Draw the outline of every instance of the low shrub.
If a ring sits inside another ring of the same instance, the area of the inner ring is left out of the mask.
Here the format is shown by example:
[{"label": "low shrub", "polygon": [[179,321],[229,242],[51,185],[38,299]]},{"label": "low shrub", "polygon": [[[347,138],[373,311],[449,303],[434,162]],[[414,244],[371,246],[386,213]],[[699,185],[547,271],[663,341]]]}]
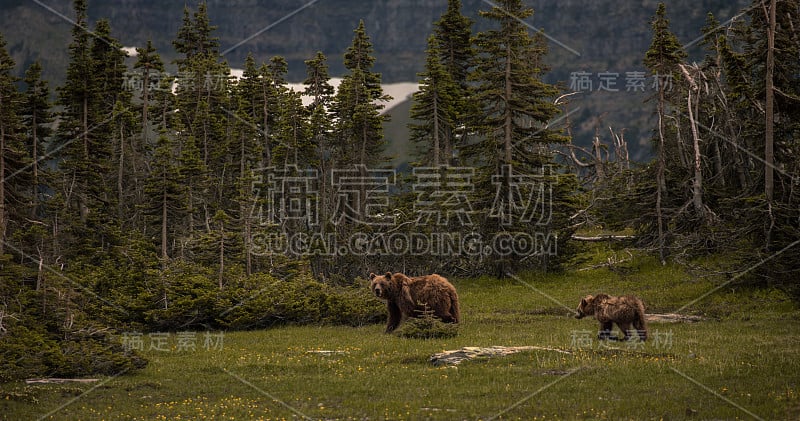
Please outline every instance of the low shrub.
[{"label": "low shrub", "polygon": [[406,338],[421,339],[428,339],[451,338],[457,336],[458,332],[458,325],[451,323],[445,323],[434,316],[432,311],[426,311],[418,318],[410,318],[404,322],[396,332],[396,335]]}]

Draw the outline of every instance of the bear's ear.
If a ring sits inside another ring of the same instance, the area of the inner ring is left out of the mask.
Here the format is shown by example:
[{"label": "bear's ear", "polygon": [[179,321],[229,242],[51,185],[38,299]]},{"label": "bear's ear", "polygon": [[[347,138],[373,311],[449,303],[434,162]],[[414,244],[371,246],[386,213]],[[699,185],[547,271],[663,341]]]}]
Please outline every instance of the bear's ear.
[{"label": "bear's ear", "polygon": [[385,276],[387,280],[391,280],[392,278],[392,273],[387,271],[385,275]]},{"label": "bear's ear", "polygon": [[582,298],[580,304],[581,307],[585,307],[587,305],[587,301],[586,298]]},{"label": "bear's ear", "polygon": [[377,276],[376,274],[371,272],[369,275],[369,279],[371,280],[375,278]]}]

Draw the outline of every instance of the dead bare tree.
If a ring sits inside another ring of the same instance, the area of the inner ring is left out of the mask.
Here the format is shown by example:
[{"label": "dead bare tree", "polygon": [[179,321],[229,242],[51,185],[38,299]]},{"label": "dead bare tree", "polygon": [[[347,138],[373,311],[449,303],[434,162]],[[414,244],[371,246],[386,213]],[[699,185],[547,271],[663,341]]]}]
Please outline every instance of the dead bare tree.
[{"label": "dead bare tree", "polygon": [[705,82],[705,76],[702,71],[696,63],[691,65],[679,64],[680,69],[689,84],[689,88],[687,91],[687,105],[688,115],[693,141],[692,145],[693,153],[693,165],[694,175],[692,185],[692,201],[697,214],[702,217],[705,215],[705,207],[703,201],[703,184],[702,161],[702,154],[700,148],[700,138],[696,118],[699,109],[700,97],[703,91],[708,92],[708,88]]}]

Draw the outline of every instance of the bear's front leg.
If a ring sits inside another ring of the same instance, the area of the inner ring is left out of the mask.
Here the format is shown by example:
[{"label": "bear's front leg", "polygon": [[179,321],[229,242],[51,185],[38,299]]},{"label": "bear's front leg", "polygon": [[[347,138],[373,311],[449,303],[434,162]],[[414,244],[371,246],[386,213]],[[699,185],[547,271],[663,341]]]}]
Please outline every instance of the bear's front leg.
[{"label": "bear's front leg", "polygon": [[616,340],[617,338],[611,336],[611,331],[613,327],[613,322],[600,322],[600,329],[598,335],[598,340]]},{"label": "bear's front leg", "polygon": [[384,333],[390,333],[396,329],[399,325],[402,319],[402,313],[400,309],[396,303],[389,301],[387,306],[389,315],[386,329]]}]

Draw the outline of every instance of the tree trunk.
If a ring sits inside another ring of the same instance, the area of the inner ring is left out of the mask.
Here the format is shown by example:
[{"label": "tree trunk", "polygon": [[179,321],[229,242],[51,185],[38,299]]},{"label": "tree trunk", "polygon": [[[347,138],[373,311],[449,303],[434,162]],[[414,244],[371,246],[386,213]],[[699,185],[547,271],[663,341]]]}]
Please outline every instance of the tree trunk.
[{"label": "tree trunk", "polygon": [[599,127],[595,127],[595,134],[593,142],[593,148],[595,156],[595,169],[598,181],[598,182],[602,182],[605,177],[601,152],[601,145],[599,133]]},{"label": "tree trunk", "polygon": [[[695,82],[685,67],[680,65],[690,85],[687,94],[687,107],[693,141],[693,162],[694,176],[692,184],[692,199],[693,205],[697,213],[701,217],[705,215],[705,211],[702,191],[703,187],[702,168],[702,157],[699,144],[700,140],[695,116],[699,103],[700,86],[699,82]],[[697,90],[697,97],[693,103],[692,92]]]},{"label": "tree trunk", "polygon": [[37,115],[39,111],[36,106],[36,101],[33,101],[31,128],[32,132],[32,159],[31,163],[32,173],[32,200],[33,204],[31,210],[31,218],[36,219],[38,209],[39,191],[38,147],[38,124]]},{"label": "tree trunk", "polygon": [[[767,41],[768,45],[767,50],[766,64],[765,103],[766,124],[765,131],[765,195],[768,202],[772,203],[774,184],[773,178],[774,156],[773,144],[774,128],[774,91],[773,87],[774,83],[774,58],[775,42],[776,20],[776,0],[771,0],[770,3],[768,17],[769,26],[767,32]],[[763,7],[766,7],[765,0],[762,0]]]},{"label": "tree trunk", "polygon": [[662,191],[665,187],[664,173],[665,169],[665,160],[663,123],[664,111],[664,87],[660,85],[659,88],[658,116],[658,131],[659,135],[658,154],[656,181],[656,209],[658,232],[658,241],[659,255],[662,265],[666,264],[664,247],[665,245],[663,228],[662,201]]},{"label": "tree trunk", "polygon": [[270,135],[269,120],[269,107],[268,82],[262,82],[262,112],[263,116],[262,125],[262,133],[264,137],[264,159],[263,164],[264,168],[268,168],[272,165],[272,161],[269,136]]},{"label": "tree trunk", "polygon": [[[81,222],[85,225],[88,220],[88,215],[89,211],[88,204],[88,187],[86,177],[88,173],[88,168],[82,168],[84,173],[80,177],[80,182],[81,190],[77,194],[80,218]],[[88,135],[89,131],[88,124],[88,98],[84,94],[82,110],[82,134],[83,150],[84,154],[83,159],[84,160],[83,165],[88,166],[90,157],[89,154],[89,144]]]},{"label": "tree trunk", "polygon": [[220,237],[219,250],[219,266],[218,281],[219,289],[222,290],[223,288],[224,261],[225,240],[225,235],[224,224],[220,221],[220,229],[219,233]]},{"label": "tree trunk", "polygon": [[149,144],[148,137],[148,124],[149,102],[149,64],[145,64],[144,69],[143,81],[142,100],[142,134],[144,146]]},{"label": "tree trunk", "polygon": [[505,103],[504,142],[504,163],[510,165],[512,160],[512,154],[513,112],[511,103],[512,93],[512,82],[511,78],[512,64],[512,55],[510,42],[506,47],[505,80],[505,95],[504,99]]},{"label": "tree trunk", "polygon": [[119,145],[120,149],[119,156],[119,162],[117,178],[118,199],[118,219],[121,227],[126,207],[124,199],[124,171],[125,161],[124,124],[120,123],[120,134],[119,132],[120,139]]},{"label": "tree trunk", "polygon": [[[162,211],[161,238],[161,248],[162,268],[166,269],[167,262],[169,258],[168,251],[168,207],[168,196],[166,188],[162,192],[162,205],[161,203]],[[162,181],[166,183],[167,179]]]},{"label": "tree trunk", "polygon": [[433,121],[433,138],[434,142],[433,149],[433,166],[438,168],[440,161],[440,146],[439,119],[438,96],[436,93],[434,87],[433,98],[433,112],[434,116]]},{"label": "tree trunk", "polygon": [[[7,226],[5,188],[6,184],[5,175],[6,171],[5,167],[6,165],[5,152],[6,148],[5,144],[6,140],[6,133],[5,126],[0,120],[0,256],[4,254],[4,249]],[[0,96],[0,107],[4,107],[2,94]]]}]

